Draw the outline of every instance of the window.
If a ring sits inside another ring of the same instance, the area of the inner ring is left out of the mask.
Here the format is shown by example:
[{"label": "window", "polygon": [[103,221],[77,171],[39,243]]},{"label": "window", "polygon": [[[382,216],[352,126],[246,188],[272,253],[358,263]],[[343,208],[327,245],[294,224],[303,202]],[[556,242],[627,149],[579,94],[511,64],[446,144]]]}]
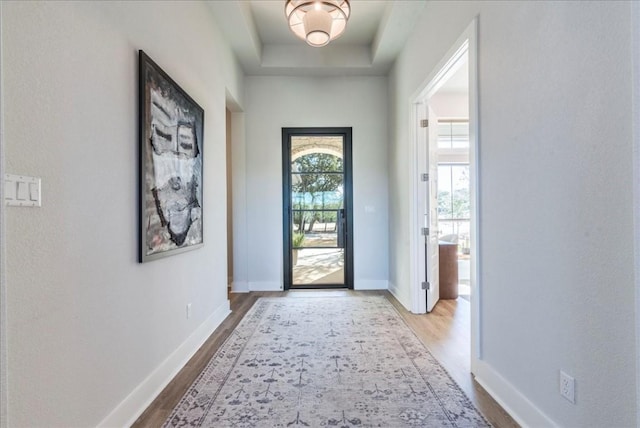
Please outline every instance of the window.
[{"label": "window", "polygon": [[440,164],[438,167],[438,213],[440,236],[455,235],[461,251],[464,252],[469,248],[470,224],[469,164]]},{"label": "window", "polygon": [[469,149],[469,124],[467,119],[450,119],[448,120],[438,120],[438,149]]},{"label": "window", "polygon": [[442,239],[458,243],[459,251],[464,254],[469,252],[470,224],[470,190],[469,183],[470,173],[468,160],[469,140],[469,125],[467,119],[441,119],[438,123],[438,141],[439,155],[438,178],[438,205],[439,235]]}]

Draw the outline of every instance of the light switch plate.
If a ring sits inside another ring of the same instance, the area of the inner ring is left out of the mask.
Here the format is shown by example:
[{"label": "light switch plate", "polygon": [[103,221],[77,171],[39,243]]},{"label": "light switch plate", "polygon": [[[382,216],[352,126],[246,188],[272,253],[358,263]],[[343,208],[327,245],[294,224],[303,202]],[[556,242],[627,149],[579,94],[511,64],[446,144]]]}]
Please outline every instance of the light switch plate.
[{"label": "light switch plate", "polygon": [[25,201],[29,199],[29,190],[28,185],[26,182],[22,181],[17,181],[17,195],[16,199],[19,201]]},{"label": "light switch plate", "polygon": [[40,200],[40,183],[35,183],[31,182],[30,184],[29,182],[29,200],[35,202],[39,202]]},{"label": "light switch plate", "polygon": [[17,195],[17,188],[16,183],[15,181],[5,180],[5,186],[4,191],[5,199],[8,200],[15,200]]},{"label": "light switch plate", "polygon": [[37,177],[32,177],[20,175],[9,174],[5,174],[5,202],[7,206],[30,207],[41,207],[41,179]]}]

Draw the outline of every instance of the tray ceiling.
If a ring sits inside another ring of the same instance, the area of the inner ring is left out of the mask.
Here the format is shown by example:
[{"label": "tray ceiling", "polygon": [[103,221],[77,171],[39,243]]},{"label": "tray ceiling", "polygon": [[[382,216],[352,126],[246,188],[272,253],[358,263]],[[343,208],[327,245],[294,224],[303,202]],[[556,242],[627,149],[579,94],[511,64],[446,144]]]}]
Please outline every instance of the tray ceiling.
[{"label": "tray ceiling", "polygon": [[352,13],[344,35],[323,48],[313,48],[296,38],[288,28],[284,17],[284,0],[254,0],[250,1],[208,1],[221,30],[225,35],[247,75],[313,75],[317,76],[346,75],[386,75],[405,42],[426,3],[422,0],[400,0],[392,1],[372,0],[351,0]]}]

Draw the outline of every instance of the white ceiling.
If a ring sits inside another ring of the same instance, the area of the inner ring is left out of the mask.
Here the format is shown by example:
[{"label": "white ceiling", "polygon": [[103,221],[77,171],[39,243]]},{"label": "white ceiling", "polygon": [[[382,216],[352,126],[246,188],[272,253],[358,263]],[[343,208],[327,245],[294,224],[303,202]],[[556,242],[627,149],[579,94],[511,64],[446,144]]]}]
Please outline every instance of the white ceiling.
[{"label": "white ceiling", "polygon": [[306,75],[321,76],[344,75],[386,75],[406,40],[425,5],[425,0],[351,0],[352,13],[343,36],[323,48],[313,48],[298,38],[288,29],[284,11],[285,0],[219,1],[208,2],[220,27],[230,44],[247,75]]}]

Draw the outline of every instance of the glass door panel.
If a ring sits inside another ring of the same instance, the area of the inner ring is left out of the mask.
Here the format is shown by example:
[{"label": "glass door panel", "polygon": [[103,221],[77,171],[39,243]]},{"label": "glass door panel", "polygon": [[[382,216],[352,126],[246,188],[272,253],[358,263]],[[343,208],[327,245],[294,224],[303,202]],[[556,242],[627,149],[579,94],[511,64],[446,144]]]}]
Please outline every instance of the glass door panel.
[{"label": "glass door panel", "polygon": [[340,213],[339,211],[327,211],[306,210],[302,211],[293,211],[294,222],[293,231],[293,237],[294,248],[314,248],[321,247],[338,248],[339,244],[338,235],[340,231],[337,223]]},{"label": "glass door panel", "polygon": [[292,286],[325,285],[345,285],[344,225],[345,221],[344,208],[344,188],[345,178],[343,162],[344,144],[344,136],[316,135],[318,136],[291,136],[290,192],[292,252],[291,256],[292,276]]}]

